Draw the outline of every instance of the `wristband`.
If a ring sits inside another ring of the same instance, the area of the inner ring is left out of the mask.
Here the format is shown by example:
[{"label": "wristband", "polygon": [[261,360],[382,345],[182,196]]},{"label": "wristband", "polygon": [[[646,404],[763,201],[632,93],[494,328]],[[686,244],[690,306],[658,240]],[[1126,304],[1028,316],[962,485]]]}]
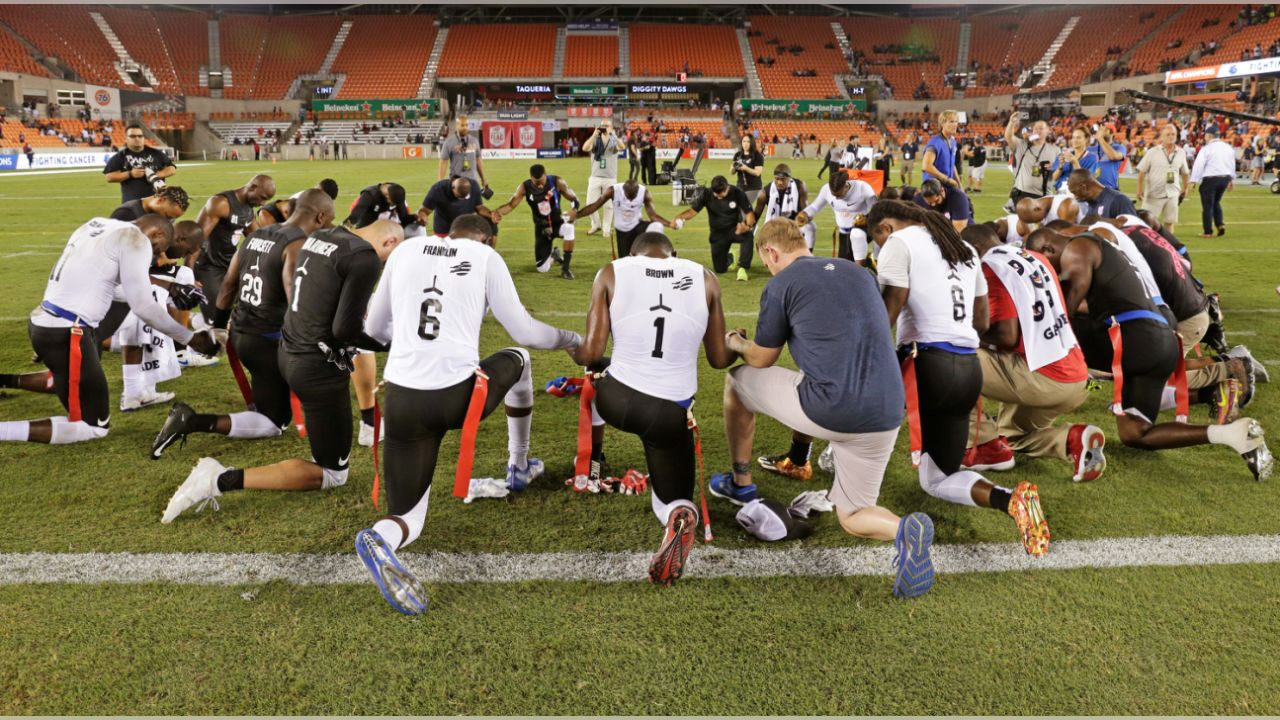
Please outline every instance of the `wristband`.
[{"label": "wristband", "polygon": [[213,321],[213,327],[219,329],[227,329],[232,313],[231,309],[215,308],[215,311]]}]

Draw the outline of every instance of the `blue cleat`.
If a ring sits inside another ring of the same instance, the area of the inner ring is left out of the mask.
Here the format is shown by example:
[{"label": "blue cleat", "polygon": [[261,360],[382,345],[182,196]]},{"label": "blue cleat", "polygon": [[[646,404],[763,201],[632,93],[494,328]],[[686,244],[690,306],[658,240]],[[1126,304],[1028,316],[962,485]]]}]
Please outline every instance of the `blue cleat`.
[{"label": "blue cleat", "polygon": [[894,542],[896,554],[894,562],[896,575],[893,587],[893,596],[903,598],[913,598],[921,596],[931,588],[934,582],[934,570],[930,555],[930,549],[934,535],[934,528],[931,518],[924,513],[916,512],[901,519]]},{"label": "blue cleat", "polygon": [[428,601],[425,590],[415,576],[399,562],[393,551],[379,534],[371,529],[364,529],[357,534],[355,541],[356,550],[385,599],[398,612],[408,615],[419,615],[427,611]]},{"label": "blue cleat", "polygon": [[523,470],[513,465],[507,465],[506,483],[509,489],[514,492],[521,492],[528,488],[530,483],[542,475],[545,468],[542,460],[535,458],[529,458],[526,466]]},{"label": "blue cleat", "polygon": [[737,506],[743,506],[758,498],[757,487],[754,483],[747,486],[739,486],[735,484],[732,473],[723,473],[721,474],[713,475],[708,483],[708,490],[714,496],[724,499]]}]

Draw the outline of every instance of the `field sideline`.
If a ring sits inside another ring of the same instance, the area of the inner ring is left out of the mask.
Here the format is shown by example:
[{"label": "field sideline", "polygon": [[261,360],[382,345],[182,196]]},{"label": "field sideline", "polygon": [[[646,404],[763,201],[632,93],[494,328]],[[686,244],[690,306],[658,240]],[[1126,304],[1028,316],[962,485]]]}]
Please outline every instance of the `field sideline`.
[{"label": "field sideline", "polygon": [[[438,488],[423,536],[407,561],[428,580],[433,609],[417,621],[397,616],[361,578],[351,539],[377,515],[370,500],[371,455],[357,446],[347,486],[324,494],[240,493],[223,498],[221,512],[184,516],[169,527],[157,522],[166,501],[200,456],[243,467],[307,454],[295,433],[252,443],[199,435],[156,462],[145,457],[164,410],[114,414],[109,438],[76,447],[0,444],[0,625],[0,713],[277,713],[814,714],[825,713],[1280,714],[1280,671],[1271,659],[1280,629],[1280,536],[1275,534],[1276,483],[1253,483],[1242,461],[1222,447],[1145,454],[1119,447],[1105,409],[1110,387],[1095,392],[1073,420],[1094,421],[1110,434],[1108,474],[1096,484],[1074,485],[1063,462],[1025,460],[993,482],[1038,482],[1056,545],[1040,564],[1022,555],[1007,517],[946,504],[924,495],[906,458],[904,432],[882,492],[882,504],[900,513],[923,509],[936,520],[941,577],[933,593],[916,603],[894,602],[884,573],[892,550],[848,538],[828,516],[806,541],[764,547],[738,529],[728,504],[711,501],[716,543],[695,549],[687,580],[664,592],[637,582],[660,533],[645,497],[577,496],[561,485],[571,470],[577,405],[538,392],[532,452],[547,462],[547,474],[523,495],[463,505]],[[119,190],[92,173],[0,178],[0,371],[33,371],[25,321],[69,233],[87,218],[115,208]],[[1280,366],[1276,196],[1243,184],[1226,196],[1227,237],[1198,239],[1198,199],[1184,204],[1179,234],[1190,246],[1198,276],[1222,296],[1228,339],[1246,344],[1267,365]],[[333,176],[341,185],[340,217],[361,188],[379,181],[401,181],[415,206],[436,174],[434,160],[183,164],[174,180],[198,203],[260,171],[275,175],[281,196]],[[609,245],[580,223],[573,282],[533,272],[530,213],[523,206],[503,221],[498,245],[532,314],[559,326],[582,331],[592,275],[609,257]],[[203,412],[231,412],[241,404],[225,362],[163,385]],[[721,373],[701,364],[696,407],[710,473],[728,467],[720,411]],[[722,278],[730,325],[751,328],[766,271],[757,264],[748,283]],[[505,461],[505,423],[486,421],[477,446],[476,475],[500,475]],[[0,390],[0,419],[40,418],[60,411],[52,397]],[[616,474],[644,464],[638,441],[610,430],[605,451]],[[976,202],[979,219],[995,218],[1008,190],[1009,173],[994,168]],[[499,202],[525,177],[526,161],[488,161],[486,167]],[[671,236],[682,256],[709,263],[702,216]],[[1265,384],[1248,413],[1262,421],[1280,451],[1280,402]],[[782,501],[831,481],[819,471],[811,484],[760,476],[763,494]],[[533,352],[534,384],[576,371],[564,353]],[[587,160],[543,161],[585,198]],[[788,432],[771,421],[760,422],[756,454],[785,450]],[[512,342],[491,319],[482,334],[482,355]],[[817,192],[816,161],[791,161],[792,169]],[[120,385],[119,355],[103,358],[115,403]],[[819,252],[830,254],[831,216],[820,215]],[[658,212],[672,217],[669,187],[653,189]],[[700,178],[728,170],[728,161],[706,161]],[[454,436],[440,457],[457,456]]]}]

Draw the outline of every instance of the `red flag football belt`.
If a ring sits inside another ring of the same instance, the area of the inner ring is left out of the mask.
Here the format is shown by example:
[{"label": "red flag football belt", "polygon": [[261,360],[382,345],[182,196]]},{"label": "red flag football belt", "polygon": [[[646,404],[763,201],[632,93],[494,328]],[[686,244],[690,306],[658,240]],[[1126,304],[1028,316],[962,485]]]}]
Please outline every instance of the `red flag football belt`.
[{"label": "red flag football belt", "polygon": [[228,337],[225,346],[228,360],[233,376],[248,410],[254,411],[256,407],[251,387],[246,375],[241,361],[230,337]]},{"label": "red flag football belt", "polygon": [[489,376],[478,367],[475,373],[475,383],[464,421],[453,491],[455,497],[464,498],[468,495],[475,450],[475,442],[488,394]]}]

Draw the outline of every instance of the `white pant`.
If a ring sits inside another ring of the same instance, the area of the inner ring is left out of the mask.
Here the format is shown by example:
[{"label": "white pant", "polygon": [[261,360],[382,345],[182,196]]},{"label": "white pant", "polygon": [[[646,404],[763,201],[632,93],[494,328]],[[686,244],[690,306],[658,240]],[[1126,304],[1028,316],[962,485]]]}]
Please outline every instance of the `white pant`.
[{"label": "white pant", "polygon": [[[590,231],[602,230],[604,235],[608,236],[612,232],[613,222],[613,206],[611,201],[605,203],[598,212],[592,214]],[[617,183],[616,178],[610,178],[591,176],[589,179],[586,203],[590,204],[599,199],[606,189]]]}]

